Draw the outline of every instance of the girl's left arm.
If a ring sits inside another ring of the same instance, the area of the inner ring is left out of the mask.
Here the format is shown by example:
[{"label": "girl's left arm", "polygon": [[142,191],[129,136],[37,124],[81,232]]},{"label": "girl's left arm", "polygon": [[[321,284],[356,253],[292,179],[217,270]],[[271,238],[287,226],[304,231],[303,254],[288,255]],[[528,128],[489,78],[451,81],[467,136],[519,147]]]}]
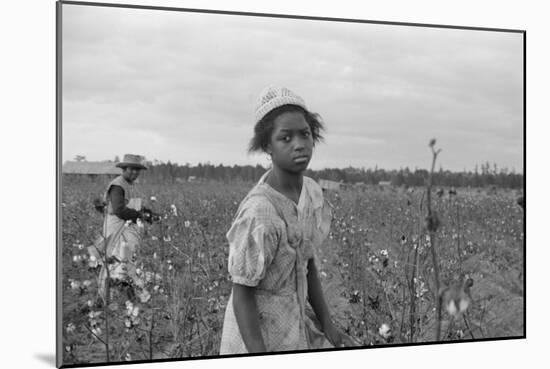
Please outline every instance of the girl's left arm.
[{"label": "girl's left arm", "polygon": [[350,337],[336,327],[332,321],[327,303],[326,303],[315,263],[314,258],[308,260],[308,272],[307,276],[308,282],[308,299],[317,317],[321,324],[322,330],[326,337],[334,347],[357,346],[359,342],[356,342]]},{"label": "girl's left arm", "polygon": [[326,332],[327,328],[333,324],[331,318],[328,306],[325,300],[321,284],[318,276],[318,272],[315,264],[314,257],[308,260],[308,271],[307,275],[308,285],[308,299],[324,331]]}]

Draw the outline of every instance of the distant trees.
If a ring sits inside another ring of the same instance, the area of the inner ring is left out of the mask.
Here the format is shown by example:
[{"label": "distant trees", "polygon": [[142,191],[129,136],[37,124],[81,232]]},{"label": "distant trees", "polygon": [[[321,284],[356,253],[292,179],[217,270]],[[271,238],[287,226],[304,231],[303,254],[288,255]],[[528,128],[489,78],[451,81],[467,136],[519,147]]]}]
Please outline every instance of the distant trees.
[{"label": "distant trees", "polygon": [[[192,176],[198,179],[221,181],[225,182],[236,181],[257,181],[266,169],[259,165],[253,166],[249,165],[243,166],[236,165],[230,166],[225,166],[221,164],[201,163],[193,167],[188,163],[181,165],[169,162],[165,163],[154,160],[144,175],[148,179],[170,183],[175,182],[177,178],[187,179]],[[429,172],[425,169],[416,169],[402,168],[398,170],[384,170],[377,167],[368,169],[349,167],[345,168],[330,168],[319,170],[308,169],[305,174],[316,180],[321,178],[346,183],[352,183],[377,184],[381,181],[389,181],[395,186],[423,186]],[[477,165],[474,172],[468,171],[454,172],[440,168],[434,175],[434,182],[437,186],[458,187],[477,187],[494,186],[506,188],[523,188],[523,175],[515,173],[506,168],[498,169],[495,164],[483,163],[480,172]]]},{"label": "distant trees", "polygon": [[227,182],[236,180],[247,181],[255,181],[259,179],[266,169],[259,165],[255,166],[240,166],[236,165],[232,166],[216,165],[199,163],[197,166],[191,166],[190,164],[180,165],[174,164],[170,162],[162,163],[157,163],[150,166],[144,175],[148,178],[165,182],[173,182],[178,178],[186,179],[190,177],[194,177],[198,179],[203,179]]}]

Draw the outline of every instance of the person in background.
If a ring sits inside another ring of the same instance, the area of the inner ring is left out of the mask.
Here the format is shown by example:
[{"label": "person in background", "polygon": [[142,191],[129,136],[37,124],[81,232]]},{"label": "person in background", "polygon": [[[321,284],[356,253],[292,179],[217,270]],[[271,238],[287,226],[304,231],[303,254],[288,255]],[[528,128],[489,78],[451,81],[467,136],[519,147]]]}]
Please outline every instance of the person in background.
[{"label": "person in background", "polygon": [[[96,244],[96,249],[103,252],[108,265],[108,271],[103,262],[98,280],[98,292],[101,298],[106,302],[106,284],[109,276],[113,286],[118,285],[126,290],[129,300],[136,300],[135,287],[144,288],[143,281],[137,276],[135,263],[137,251],[142,238],[143,221],[152,222],[152,214],[150,210],[144,208],[142,202],[135,187],[135,183],[141,171],[147,169],[143,162],[143,157],[138,155],[126,154],[121,162],[115,165],[122,169],[122,174],[111,181],[108,185],[104,194],[105,214],[102,235]],[[103,257],[97,254],[97,259],[102,261]]]}]

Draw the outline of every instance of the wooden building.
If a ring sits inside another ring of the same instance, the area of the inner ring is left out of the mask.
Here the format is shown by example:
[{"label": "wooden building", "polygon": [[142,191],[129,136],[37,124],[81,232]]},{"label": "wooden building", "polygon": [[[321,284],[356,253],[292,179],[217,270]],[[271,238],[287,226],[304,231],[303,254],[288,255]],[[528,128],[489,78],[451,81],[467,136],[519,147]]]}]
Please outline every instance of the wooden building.
[{"label": "wooden building", "polygon": [[320,187],[324,190],[333,191],[339,191],[340,189],[341,183],[335,181],[323,179],[319,179],[319,183]]},{"label": "wooden building", "polygon": [[93,161],[66,161],[62,167],[62,173],[64,177],[73,178],[92,178],[92,179],[100,177],[114,178],[122,173],[122,169],[115,167],[116,163],[111,161],[91,162]]}]

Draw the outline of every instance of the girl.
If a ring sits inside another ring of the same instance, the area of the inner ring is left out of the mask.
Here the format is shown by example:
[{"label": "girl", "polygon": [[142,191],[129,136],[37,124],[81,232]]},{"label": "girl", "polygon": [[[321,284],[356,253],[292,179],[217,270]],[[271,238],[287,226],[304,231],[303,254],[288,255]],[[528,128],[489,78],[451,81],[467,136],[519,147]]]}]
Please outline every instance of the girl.
[{"label": "girl", "polygon": [[[324,128],[318,115],[308,112],[304,100],[286,88],[267,87],[261,94],[256,111],[255,133],[249,148],[250,152],[263,151],[271,157],[272,168],[266,172],[241,203],[227,236],[230,248],[228,266],[233,285],[225,314],[220,350],[220,354],[230,354],[274,351],[303,350],[336,346],[353,345],[352,339],[337,329],[331,320],[330,313],[324,298],[316,266],[315,250],[328,234],[331,219],[330,208],[324,203],[321,189],[315,181],[303,175],[311,159],[314,145],[322,139],[321,132]],[[307,301],[313,310],[306,306]]]}]

